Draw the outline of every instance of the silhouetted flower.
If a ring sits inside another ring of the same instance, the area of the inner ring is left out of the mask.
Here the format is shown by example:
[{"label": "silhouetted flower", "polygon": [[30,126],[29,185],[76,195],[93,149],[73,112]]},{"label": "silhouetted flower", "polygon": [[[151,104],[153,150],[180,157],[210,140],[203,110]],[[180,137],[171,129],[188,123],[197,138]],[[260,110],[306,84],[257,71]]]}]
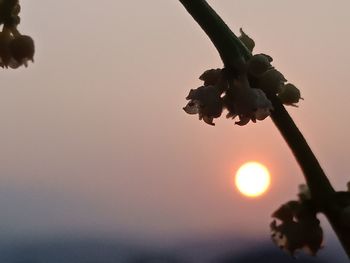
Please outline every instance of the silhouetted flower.
[{"label": "silhouetted flower", "polygon": [[220,79],[222,76],[222,70],[219,68],[215,69],[210,69],[205,71],[199,78],[200,80],[204,81],[204,86],[213,85],[217,84]]},{"label": "silhouetted flower", "polygon": [[242,126],[247,124],[251,119],[254,123],[257,120],[262,120],[269,116],[273,108],[271,102],[267,98],[264,92],[259,89],[251,88],[248,81],[246,77],[241,77],[241,78],[233,80],[231,87],[227,91],[224,100],[225,106],[229,111],[226,118],[234,118],[238,116],[240,121],[234,122],[238,125]]},{"label": "silhouetted flower", "polygon": [[299,249],[302,249],[314,256],[322,246],[323,236],[323,232],[320,226],[320,221],[317,219],[316,214],[309,191],[306,185],[302,185],[299,189],[300,190],[299,197],[299,201],[290,201],[283,205],[272,214],[272,217],[282,222],[279,225],[274,219],[270,225],[272,239],[276,245],[292,255],[294,255],[295,251]]},{"label": "silhouetted flower", "polygon": [[300,99],[303,100],[303,98],[301,98],[300,90],[297,88],[292,84],[289,83],[281,87],[281,91],[279,92],[278,96],[283,104],[290,105],[296,107],[295,103],[298,103]]},{"label": "silhouetted flower", "polygon": [[35,53],[34,43],[33,39],[29,36],[25,35],[20,35],[18,36],[17,36],[11,41],[10,46],[10,50],[13,58],[18,64],[27,66],[27,62],[30,61],[34,61],[34,51]]},{"label": "silhouetted flower", "polygon": [[[263,120],[268,117],[273,109],[272,104],[268,97],[277,95],[284,104],[294,106],[301,99],[299,90],[292,84],[285,84],[287,81],[283,74],[274,68],[270,63],[274,60],[269,55],[263,54],[256,54],[246,61],[243,59],[238,62],[235,69],[219,68],[207,70],[198,78],[204,82],[202,87],[195,90],[191,90],[187,100],[190,100],[184,109],[188,114],[198,114],[200,119],[213,126],[213,119],[220,117],[224,106],[228,111],[227,118],[238,119],[235,123],[240,126],[244,126],[251,121]],[[240,40],[251,52],[255,45],[254,41],[241,29]]]},{"label": "silhouetted flower", "polygon": [[3,25],[2,31],[0,33],[0,67],[11,68],[17,68],[22,65],[27,66],[28,61],[34,61],[34,43],[33,39],[29,36],[23,35],[18,31],[17,27],[20,22],[20,17],[18,16],[21,9],[18,0],[12,1],[0,1],[0,25]]},{"label": "silhouetted flower", "polygon": [[216,86],[208,85],[210,86],[202,86],[196,89],[191,89],[188,96],[185,99],[190,100],[187,105],[183,108],[187,114],[199,114],[199,119],[211,125],[215,125],[212,119],[220,117],[222,112],[223,106],[223,102],[220,96],[221,94],[219,90],[218,90]]},{"label": "silhouetted flower", "polygon": [[267,93],[271,93],[275,94],[281,92],[281,90],[285,82],[287,81],[281,72],[273,68],[270,68],[262,74],[257,78],[256,88],[258,88],[262,90]]},{"label": "silhouetted flower", "polygon": [[248,60],[247,65],[248,69],[248,73],[252,75],[254,77],[259,77],[268,70],[272,68],[271,64],[272,60],[273,59],[269,56],[264,54],[256,54],[258,55],[254,55],[251,59]]}]

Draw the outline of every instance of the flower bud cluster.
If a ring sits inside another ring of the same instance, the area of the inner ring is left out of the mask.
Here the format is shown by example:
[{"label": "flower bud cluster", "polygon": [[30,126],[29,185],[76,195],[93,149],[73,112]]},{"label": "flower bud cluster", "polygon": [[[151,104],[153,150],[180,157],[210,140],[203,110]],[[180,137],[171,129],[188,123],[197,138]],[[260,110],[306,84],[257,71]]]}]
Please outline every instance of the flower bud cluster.
[{"label": "flower bud cluster", "polygon": [[5,68],[17,68],[23,65],[27,67],[29,61],[34,61],[34,54],[35,50],[34,43],[33,39],[29,36],[23,35],[18,31],[17,27],[20,21],[19,15],[20,9],[20,5],[18,0],[6,0],[0,1],[0,24],[2,25],[2,29],[0,33],[0,67]]},{"label": "flower bud cluster", "polygon": [[212,119],[220,117],[222,112],[223,104],[222,100],[220,96],[220,93],[216,86],[212,85],[202,86],[196,89],[191,89],[189,95],[185,98],[191,101],[183,109],[189,114],[199,114],[199,119],[211,125],[215,125]]},{"label": "flower bud cluster", "polygon": [[[183,108],[187,114],[199,114],[199,119],[211,125],[215,125],[213,119],[220,117],[224,109],[228,110],[227,118],[238,119],[235,124],[242,126],[252,121],[263,120],[268,117],[273,109],[271,101],[268,98],[269,95],[277,95],[283,104],[295,106],[297,102],[301,99],[299,90],[292,84],[288,83],[283,74],[274,68],[271,64],[272,58],[265,54],[256,54],[246,61],[240,61],[237,65],[235,72],[231,72],[227,69],[211,69],[204,72],[199,78],[205,83],[197,89],[192,89],[186,98],[190,102]],[[245,34],[241,28],[241,34],[240,39],[250,52],[252,51],[255,45],[254,41]]]},{"label": "flower bud cluster", "polygon": [[[249,80],[252,86],[256,88],[263,90],[267,94],[276,94],[279,98],[283,104],[297,107],[296,103],[298,103],[301,98],[300,90],[294,85],[290,83],[285,84],[287,81],[281,72],[274,68],[270,63],[274,60],[269,55],[263,54],[255,54],[247,63],[247,68]],[[242,29],[240,29],[241,35],[239,38],[242,43],[246,46],[248,50],[252,52],[255,45],[254,40],[249,37]]]},{"label": "flower bud cluster", "polygon": [[[317,211],[314,208],[314,206],[308,190],[305,186],[300,187],[299,201],[290,201],[283,205],[271,215],[275,220],[270,224],[271,232],[271,236],[274,243],[283,250],[292,255],[298,250],[301,249],[313,255],[315,255],[322,246],[323,240],[323,232],[319,221],[316,216]],[[279,220],[279,225],[277,222]]]}]

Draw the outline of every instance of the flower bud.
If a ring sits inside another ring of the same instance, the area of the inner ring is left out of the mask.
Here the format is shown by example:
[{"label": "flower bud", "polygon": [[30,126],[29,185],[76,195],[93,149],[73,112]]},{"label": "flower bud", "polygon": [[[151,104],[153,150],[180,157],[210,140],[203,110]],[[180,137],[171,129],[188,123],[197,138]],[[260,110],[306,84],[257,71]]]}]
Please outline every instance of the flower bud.
[{"label": "flower bud", "polygon": [[25,35],[18,35],[20,36],[16,36],[11,42],[10,45],[10,49],[12,56],[19,64],[23,64],[27,67],[27,61],[29,60],[33,61],[34,59],[34,51],[35,53],[34,43],[33,39],[29,36]]},{"label": "flower bud", "polygon": [[296,107],[295,103],[298,103],[300,99],[304,99],[302,98],[301,97],[300,90],[295,86],[292,84],[288,83],[282,87],[280,92],[278,95],[278,96],[283,104],[294,106]]},{"label": "flower bud", "polygon": [[232,86],[226,93],[223,99],[224,99],[225,107],[230,111],[226,118],[235,118],[238,114],[239,118],[239,121],[234,123],[240,126],[246,125],[251,119],[254,123],[257,120],[262,120],[269,116],[271,111],[273,108],[271,102],[267,98],[265,94],[262,90],[250,87],[249,83],[246,77],[241,77],[241,78],[234,80]]},{"label": "flower bud", "polygon": [[271,93],[275,94],[280,92],[283,85],[287,80],[285,78],[282,73],[277,70],[273,68],[271,68],[261,75],[260,76],[257,81],[257,85],[256,87],[262,90],[266,93]]},{"label": "flower bud", "polygon": [[191,89],[188,96],[185,99],[190,100],[187,105],[183,108],[186,113],[191,114],[199,114],[199,119],[211,125],[215,125],[212,119],[220,117],[223,109],[223,104],[222,100],[220,96],[221,94],[217,87],[212,85],[208,86],[202,86],[196,89]]},{"label": "flower bud", "polygon": [[258,77],[260,76],[267,71],[267,70],[272,68],[269,57],[263,54],[256,54],[258,55],[254,55],[247,63],[248,67],[248,73],[252,75],[254,77]]},{"label": "flower bud", "polygon": [[239,36],[239,40],[245,45],[250,52],[252,52],[255,46],[255,44],[254,40],[249,37],[243,30],[241,27],[240,30],[241,35]]},{"label": "flower bud", "polygon": [[217,83],[221,77],[222,73],[222,70],[219,68],[215,69],[210,69],[205,71],[199,78],[200,80],[204,81],[204,86],[213,85],[217,84]]}]

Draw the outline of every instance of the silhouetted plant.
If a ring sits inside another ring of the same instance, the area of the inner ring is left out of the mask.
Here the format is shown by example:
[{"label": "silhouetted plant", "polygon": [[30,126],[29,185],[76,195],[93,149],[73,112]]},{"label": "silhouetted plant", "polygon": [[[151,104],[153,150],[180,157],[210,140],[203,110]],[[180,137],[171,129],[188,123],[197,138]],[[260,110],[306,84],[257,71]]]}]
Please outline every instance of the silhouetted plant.
[{"label": "silhouetted plant", "polygon": [[[298,249],[306,248],[314,255],[322,245],[323,234],[316,216],[320,212],[325,214],[340,240],[346,252],[350,257],[350,191],[335,191],[326,176],[310,148],[283,105],[295,106],[301,98],[299,89],[285,79],[284,75],[272,66],[273,59],[267,54],[252,54],[256,42],[241,29],[239,38],[234,34],[205,0],[179,0],[191,15],[203,29],[217,49],[224,64],[222,69],[211,69],[204,72],[199,78],[204,82],[202,87],[191,90],[186,99],[190,101],[183,109],[190,114],[199,114],[199,119],[213,126],[213,120],[221,116],[224,109],[228,111],[227,118],[238,119],[235,123],[240,126],[253,122],[260,121],[270,116],[291,149],[302,170],[306,180],[307,188],[303,188],[298,201],[290,201],[283,205],[271,215],[276,219],[271,223],[272,237],[277,245],[292,254]],[[19,32],[18,27],[20,20],[19,14],[21,8],[18,0],[0,0],[0,25],[2,29],[0,33],[0,66],[4,68],[17,68],[23,65],[27,66],[28,61],[34,61],[34,42],[32,38]]]},{"label": "silhouetted plant", "polygon": [[0,0],[0,27],[2,24],[2,30],[0,33],[0,67],[5,68],[17,68],[23,65],[27,67],[29,61],[34,61],[34,51],[35,51],[33,39],[27,35],[22,35],[17,28],[20,22],[19,14],[21,9],[21,7],[18,0]]},{"label": "silhouetted plant", "polygon": [[350,192],[336,192],[333,188],[303,136],[282,104],[294,106],[302,99],[298,88],[286,80],[281,72],[274,68],[270,63],[274,60],[267,54],[251,54],[256,43],[241,29],[239,38],[234,34],[205,0],[179,0],[208,36],[217,49],[224,64],[222,69],[211,69],[203,73],[199,78],[205,83],[197,89],[192,89],[187,97],[188,103],[183,109],[190,114],[198,114],[200,119],[211,125],[214,125],[213,119],[220,117],[224,109],[228,110],[227,118],[239,118],[235,123],[241,126],[264,119],[270,116],[292,151],[302,170],[306,180],[307,186],[303,186],[298,201],[291,201],[283,205],[271,215],[276,219],[270,225],[274,242],[280,247],[292,254],[298,249],[307,248],[310,253],[314,255],[322,246],[323,233],[316,215],[321,212],[325,214],[331,224],[349,257],[350,255]]}]

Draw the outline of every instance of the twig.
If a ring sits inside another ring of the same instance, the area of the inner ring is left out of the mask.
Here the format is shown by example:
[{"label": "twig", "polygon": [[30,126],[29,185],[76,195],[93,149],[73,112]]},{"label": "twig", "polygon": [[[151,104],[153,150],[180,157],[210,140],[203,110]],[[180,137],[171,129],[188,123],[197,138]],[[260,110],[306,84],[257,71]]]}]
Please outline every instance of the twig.
[{"label": "twig", "polygon": [[[343,225],[340,218],[343,206],[338,201],[335,197],[336,193],[302,134],[299,130],[290,116],[275,94],[267,94],[274,107],[271,116],[274,123],[289,146],[302,170],[311,193],[313,199],[318,207],[318,209],[326,215],[350,259],[350,231],[348,227]],[[234,70],[238,61],[251,58],[250,53],[224,22],[205,0],[179,0],[190,14],[206,33],[217,49],[224,64],[225,68]]]}]

